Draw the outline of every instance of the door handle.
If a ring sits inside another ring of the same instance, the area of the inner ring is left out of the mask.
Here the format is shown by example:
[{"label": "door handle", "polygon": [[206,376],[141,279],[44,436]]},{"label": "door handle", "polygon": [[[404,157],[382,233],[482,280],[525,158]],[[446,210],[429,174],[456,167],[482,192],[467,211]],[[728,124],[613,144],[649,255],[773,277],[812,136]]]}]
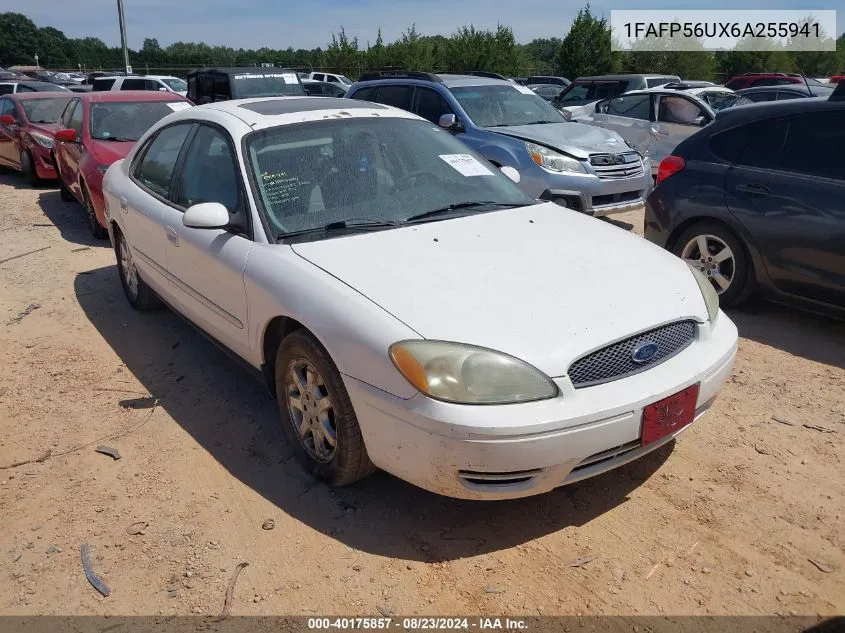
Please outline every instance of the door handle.
[{"label": "door handle", "polygon": [[769,190],[765,187],[758,184],[751,183],[744,185],[738,185],[736,188],[737,191],[751,195],[763,196],[767,196],[769,194]]},{"label": "door handle", "polygon": [[166,229],[167,239],[175,246],[179,246],[179,241],[178,234],[175,228],[171,226],[167,226]]},{"label": "door handle", "polygon": [[123,195],[121,195],[119,199],[121,211],[124,213],[128,213],[128,202],[127,198]]}]

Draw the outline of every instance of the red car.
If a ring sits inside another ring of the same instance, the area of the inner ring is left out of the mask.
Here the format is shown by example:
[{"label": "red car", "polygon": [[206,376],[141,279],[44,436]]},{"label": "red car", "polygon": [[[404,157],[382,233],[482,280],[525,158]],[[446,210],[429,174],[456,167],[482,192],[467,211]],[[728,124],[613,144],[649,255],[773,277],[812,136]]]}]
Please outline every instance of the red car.
[{"label": "red car", "polygon": [[763,86],[769,86],[793,84],[804,84],[805,80],[801,75],[780,73],[747,73],[730,79],[724,86],[735,91],[745,88]]},{"label": "red car", "polygon": [[71,93],[58,93],[41,92],[37,93],[21,93],[3,96],[0,100],[0,164],[21,171],[32,185],[36,186],[44,180],[57,179],[51,155],[54,144],[54,135],[61,127],[58,120],[67,104],[72,97]]},{"label": "red car", "polygon": [[59,175],[62,198],[67,201],[77,200],[84,207],[91,231],[96,238],[103,239],[108,235],[105,227],[102,179],[110,164],[125,157],[138,139],[155,123],[172,112],[193,106],[188,100],[175,93],[146,91],[103,91],[73,94],[60,119],[62,127],[55,135],[54,157]]},{"label": "red car", "polygon": [[840,81],[845,80],[845,71],[841,74],[830,77],[829,82],[832,84],[838,84]]}]

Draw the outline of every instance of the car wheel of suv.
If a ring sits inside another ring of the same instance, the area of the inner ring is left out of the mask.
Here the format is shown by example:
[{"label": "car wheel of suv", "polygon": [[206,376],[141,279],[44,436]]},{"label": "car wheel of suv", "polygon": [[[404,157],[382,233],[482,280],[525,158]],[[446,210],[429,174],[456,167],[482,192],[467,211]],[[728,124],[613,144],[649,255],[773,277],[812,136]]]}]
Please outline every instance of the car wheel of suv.
[{"label": "car wheel of suv", "polygon": [[42,180],[37,173],[32,155],[27,151],[22,152],[20,157],[21,171],[31,186],[36,187],[42,184]]},{"label": "car wheel of suv", "polygon": [[743,245],[731,230],[720,224],[709,222],[702,222],[687,228],[675,241],[673,253],[697,269],[709,279],[718,295],[722,306],[738,305],[747,299],[753,291],[752,270]]},{"label": "car wheel of suv", "polygon": [[91,233],[95,239],[105,239],[107,236],[107,231],[98,221],[87,187],[83,185],[82,190],[84,204],[84,208]]},{"label": "car wheel of suv", "polygon": [[318,479],[335,486],[343,486],[359,480],[374,472],[375,468],[369,458],[355,413],[339,372],[326,351],[312,336],[303,330],[297,330],[283,339],[277,351],[275,369],[275,383],[279,410],[284,432],[305,470]]},{"label": "car wheel of suv", "polygon": [[117,266],[120,278],[126,297],[133,308],[140,311],[147,311],[158,307],[160,303],[154,292],[143,280],[140,276],[135,265],[130,248],[121,232],[116,229],[115,234],[117,261]]}]

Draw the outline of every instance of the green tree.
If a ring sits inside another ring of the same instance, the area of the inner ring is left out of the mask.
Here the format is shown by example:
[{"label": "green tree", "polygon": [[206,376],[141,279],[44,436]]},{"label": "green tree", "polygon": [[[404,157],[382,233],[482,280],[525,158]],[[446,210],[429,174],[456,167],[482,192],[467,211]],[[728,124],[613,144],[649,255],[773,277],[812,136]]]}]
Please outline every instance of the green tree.
[{"label": "green tree", "polygon": [[[623,67],[626,72],[637,73],[653,73],[677,75],[683,79],[698,80],[711,80],[715,74],[716,64],[714,54],[706,50],[700,39],[694,37],[668,38],[653,37],[640,39],[632,43],[630,50],[625,51],[623,58]],[[682,40],[684,50],[678,50]]]},{"label": "green tree", "polygon": [[361,55],[359,50],[357,37],[349,39],[343,27],[342,26],[338,34],[332,33],[332,38],[331,42],[327,48],[324,57],[325,65],[329,68],[341,72],[351,72],[359,68]]},{"label": "green tree", "polygon": [[534,74],[546,74],[554,71],[557,56],[563,40],[559,38],[538,38],[520,47],[521,58],[520,62],[520,66],[525,67],[530,67]]},{"label": "green tree", "polygon": [[9,12],[0,14],[0,65],[5,66],[18,65],[31,65],[35,63],[34,57],[37,53],[40,59],[42,52],[38,48],[40,44],[38,28],[29,18],[22,14]]},{"label": "green tree", "polygon": [[615,71],[619,65],[619,56],[611,49],[611,30],[605,17],[597,18],[592,14],[589,3],[576,16],[568,33],[563,40],[556,58],[557,73],[573,79],[582,76],[607,74]]}]

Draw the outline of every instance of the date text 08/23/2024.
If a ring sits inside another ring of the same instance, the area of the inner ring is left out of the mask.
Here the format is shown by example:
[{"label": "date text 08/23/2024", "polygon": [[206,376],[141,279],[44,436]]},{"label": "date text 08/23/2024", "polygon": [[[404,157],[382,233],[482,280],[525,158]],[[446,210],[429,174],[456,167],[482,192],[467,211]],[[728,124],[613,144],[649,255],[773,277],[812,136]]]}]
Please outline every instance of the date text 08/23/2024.
[{"label": "date text 08/23/2024", "polygon": [[366,618],[362,617],[334,618],[323,618],[317,617],[307,619],[307,629],[312,630],[340,630],[347,629],[380,630],[390,630],[397,629],[409,631],[420,630],[469,630],[474,629],[492,631],[516,631],[527,630],[528,626],[526,621],[522,619],[487,617],[470,618],[462,617],[449,618],[445,617],[418,617],[396,618],[392,617]]}]

